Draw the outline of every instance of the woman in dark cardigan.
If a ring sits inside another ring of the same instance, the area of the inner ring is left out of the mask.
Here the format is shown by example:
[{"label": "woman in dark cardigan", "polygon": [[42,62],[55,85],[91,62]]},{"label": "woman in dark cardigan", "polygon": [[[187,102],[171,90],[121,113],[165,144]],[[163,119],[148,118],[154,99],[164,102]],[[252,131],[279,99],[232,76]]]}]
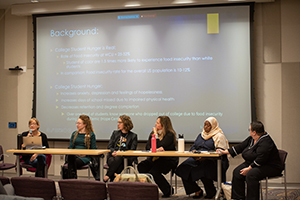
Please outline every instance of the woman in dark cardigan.
[{"label": "woman in dark cardigan", "polygon": [[[178,157],[150,157],[143,161],[138,164],[138,171],[141,173],[149,173],[153,175],[154,180],[160,189],[163,193],[163,197],[169,197],[173,192],[170,185],[163,175],[176,168],[178,164]],[[176,142],[176,134],[172,126],[171,119],[167,116],[158,116],[155,126],[149,136],[146,146],[146,150],[150,150],[151,146],[151,140],[153,133],[156,137],[157,147],[157,151],[174,151],[176,150],[175,146]]]},{"label": "woman in dark cardigan", "polygon": [[[46,156],[43,154],[23,154],[22,157],[22,161],[23,159],[25,163],[31,165],[36,168],[35,176],[38,177],[45,177],[44,171],[46,163]],[[30,130],[22,133],[22,137],[41,137],[42,139],[42,145],[46,147],[47,148],[49,148],[48,140],[46,134],[42,132],[39,131],[40,124],[38,120],[35,118],[31,118],[29,121],[29,126]]]},{"label": "woman in dark cardigan", "polygon": [[266,177],[280,175],[283,169],[280,163],[280,159],[278,150],[274,142],[268,133],[265,132],[263,124],[260,122],[252,122],[249,127],[250,136],[245,140],[241,143],[227,150],[218,150],[219,153],[224,154],[229,154],[233,157],[241,153],[243,158],[244,158],[245,162],[236,167],[233,172],[232,185],[232,199],[246,199],[245,190],[245,181],[247,184],[247,200],[259,200],[259,181]]},{"label": "woman in dark cardigan", "polygon": [[[109,167],[106,174],[103,179],[104,182],[107,182],[110,178],[110,181],[114,181],[115,173],[120,174],[124,167],[124,161],[123,156],[117,156],[117,151],[136,150],[137,146],[137,134],[136,134],[131,131],[133,127],[133,124],[130,117],[126,115],[123,115],[119,117],[118,122],[118,130],[113,131],[113,132],[109,141],[108,147],[111,151],[108,155],[107,159],[107,163]],[[133,157],[129,157],[131,158],[128,158],[128,165],[132,165],[132,162],[137,158]]]}]

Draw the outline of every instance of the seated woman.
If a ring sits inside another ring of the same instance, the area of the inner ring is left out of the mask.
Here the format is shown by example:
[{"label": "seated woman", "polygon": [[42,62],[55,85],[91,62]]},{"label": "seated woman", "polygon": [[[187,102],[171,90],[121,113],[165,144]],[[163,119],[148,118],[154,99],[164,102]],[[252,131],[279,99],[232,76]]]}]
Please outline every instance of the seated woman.
[{"label": "seated woman", "polygon": [[[38,177],[45,177],[44,171],[46,163],[46,156],[43,154],[22,154],[22,160],[24,160],[25,164],[27,164],[32,165],[35,169],[36,167],[35,176]],[[48,140],[46,134],[42,132],[39,131],[40,124],[39,121],[35,118],[33,118],[29,120],[29,129],[31,130],[23,132],[22,135],[24,137],[42,137],[42,145],[46,147],[47,148],[49,148]]]},{"label": "seated woman", "polygon": [[236,167],[233,172],[232,185],[232,192],[231,199],[246,199],[245,190],[245,181],[247,184],[247,200],[259,200],[260,197],[259,192],[259,181],[266,177],[280,175],[284,167],[281,164],[278,150],[274,142],[268,133],[265,132],[263,123],[259,122],[252,122],[249,127],[250,136],[241,143],[229,149],[225,150],[218,150],[219,153],[224,154],[229,154],[233,157],[241,153],[243,158],[244,158],[245,162]]},{"label": "seated woman", "polygon": [[[163,193],[163,197],[168,197],[174,193],[170,185],[163,175],[176,168],[178,164],[178,157],[150,157],[143,161],[138,164],[138,171],[141,173],[149,173],[153,175],[154,180],[160,189]],[[173,128],[170,118],[167,116],[158,116],[155,126],[149,136],[146,146],[146,150],[150,150],[151,146],[151,140],[153,133],[156,137],[157,145],[157,151],[174,151],[176,150],[175,146],[176,142],[176,133]]]},{"label": "seated woman", "polygon": [[[203,197],[203,190],[197,185],[196,181],[200,179],[204,185],[204,187],[207,195],[203,198],[211,198],[216,195],[216,190],[213,181],[217,179],[217,161],[214,159],[205,158],[197,157],[190,157],[178,166],[176,170],[176,174],[181,177],[187,195],[195,193],[194,199]],[[229,148],[228,142],[225,136],[220,128],[219,128],[217,120],[213,117],[210,117],[205,120],[204,125],[203,131],[199,134],[190,150],[191,151],[199,150],[208,151],[214,151],[217,149],[225,149]],[[222,178],[225,182],[225,173],[229,166],[227,156],[223,156],[222,161]]]},{"label": "seated woman", "polygon": [[[112,181],[113,181],[115,176],[114,173],[120,174],[124,167],[124,161],[123,156],[117,156],[117,151],[136,150],[137,146],[137,134],[136,134],[131,131],[133,127],[133,124],[130,117],[126,115],[123,115],[119,117],[118,122],[118,130],[113,131],[109,141],[108,148],[112,151],[108,154],[107,159],[107,163],[109,167],[106,174],[103,179],[104,182],[107,182],[109,178],[111,182]],[[128,160],[128,165],[131,165],[135,158],[131,156]]]},{"label": "seated woman", "polygon": [[[69,149],[96,149],[96,139],[90,118],[86,115],[80,115],[78,120],[77,121],[76,126],[77,124],[77,131],[74,131],[71,136],[70,142]],[[88,164],[91,160],[91,158],[86,156],[87,155],[68,155],[68,156],[67,160],[68,164],[67,178],[77,178],[77,168],[79,168],[83,166]]]}]

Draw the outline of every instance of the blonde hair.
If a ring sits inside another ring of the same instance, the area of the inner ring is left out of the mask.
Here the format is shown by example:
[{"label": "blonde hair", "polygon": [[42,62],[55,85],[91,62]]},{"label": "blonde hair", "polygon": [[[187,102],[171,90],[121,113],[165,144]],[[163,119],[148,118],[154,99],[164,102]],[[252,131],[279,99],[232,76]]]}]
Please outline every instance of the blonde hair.
[{"label": "blonde hair", "polygon": [[[91,140],[91,133],[94,132],[91,120],[90,120],[89,116],[85,115],[80,115],[79,118],[80,119],[84,122],[82,123],[86,125],[85,130],[86,128],[85,139],[85,145],[87,148],[88,149],[90,148]],[[76,139],[78,135],[78,130],[77,132],[76,130],[75,135],[73,139],[73,144],[74,146],[75,139]]]},{"label": "blonde hair", "polygon": [[[30,119],[28,123],[29,127],[31,123],[34,122],[39,126],[40,126],[40,125],[39,121],[35,118],[34,117]],[[38,129],[39,129],[39,128],[38,127]]]}]

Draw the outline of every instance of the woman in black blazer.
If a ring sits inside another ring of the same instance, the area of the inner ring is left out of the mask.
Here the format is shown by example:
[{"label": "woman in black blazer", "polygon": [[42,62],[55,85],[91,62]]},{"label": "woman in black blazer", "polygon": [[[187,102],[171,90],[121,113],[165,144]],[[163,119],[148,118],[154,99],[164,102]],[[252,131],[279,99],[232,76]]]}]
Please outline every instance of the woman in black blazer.
[{"label": "woman in black blazer", "polygon": [[[120,174],[124,167],[124,161],[123,156],[117,156],[117,151],[136,150],[137,144],[137,134],[131,132],[132,128],[133,128],[133,124],[130,117],[126,115],[123,115],[119,117],[118,122],[118,130],[113,131],[113,132],[109,141],[108,147],[111,151],[108,155],[107,159],[107,163],[109,167],[106,174],[103,179],[104,182],[107,182],[108,180],[113,181],[115,176],[114,173]],[[132,162],[137,158],[133,157],[129,157],[131,158],[128,158],[128,165],[132,165]]]},{"label": "woman in black blazer", "polygon": [[[240,199],[255,200],[259,200],[259,181],[266,177],[275,176],[280,175],[284,167],[281,164],[278,150],[274,142],[270,136],[266,131],[265,133],[264,127],[262,123],[258,121],[259,122],[252,122],[249,127],[250,136],[241,143],[230,148],[226,150],[216,150],[222,154],[229,154],[233,157],[238,156],[236,155],[241,154],[245,161],[233,170],[232,187],[232,199]],[[245,193],[245,188],[247,188],[247,193]]]},{"label": "woman in black blazer", "polygon": [[[178,164],[178,157],[149,157],[143,161],[138,164],[138,171],[141,173],[149,173],[153,176],[154,180],[160,189],[163,193],[163,197],[168,197],[173,194],[173,192],[170,185],[163,175],[176,168]],[[176,143],[176,133],[173,128],[170,118],[167,116],[158,116],[155,126],[149,136],[146,146],[146,150],[150,150],[151,146],[151,140],[153,133],[156,137],[157,147],[157,151],[176,151],[175,145]]]}]

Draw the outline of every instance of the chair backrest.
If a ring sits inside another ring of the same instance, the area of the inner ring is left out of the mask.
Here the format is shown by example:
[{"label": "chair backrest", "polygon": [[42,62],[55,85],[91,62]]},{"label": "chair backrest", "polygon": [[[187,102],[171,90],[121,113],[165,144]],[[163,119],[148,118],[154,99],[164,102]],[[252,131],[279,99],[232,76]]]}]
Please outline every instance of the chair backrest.
[{"label": "chair backrest", "polygon": [[22,149],[23,139],[23,138],[22,134],[18,134],[17,137],[17,149]]},{"label": "chair backrest", "polygon": [[3,185],[9,184],[10,183],[10,179],[8,177],[0,176],[0,181],[2,184]]},{"label": "chair backrest", "polygon": [[0,161],[3,161],[4,159],[3,150],[2,145],[0,145]]},{"label": "chair backrest", "polygon": [[130,200],[134,199],[145,200],[158,200],[159,198],[158,186],[155,184],[150,183],[132,182],[111,182],[109,183],[108,184],[108,189],[110,200]]},{"label": "chair backrest", "polygon": [[280,159],[281,161],[281,163],[283,167],[284,170],[285,168],[285,164],[286,158],[288,153],[286,151],[282,150],[278,150]]},{"label": "chair backrest", "polygon": [[103,200],[107,198],[106,184],[104,182],[96,181],[85,180],[75,179],[66,179],[62,180],[59,180],[58,182],[62,198],[65,200]]},{"label": "chair backrest", "polygon": [[52,180],[46,178],[34,177],[11,177],[11,182],[15,190],[15,194],[20,196],[31,197],[40,197],[44,199],[45,200],[53,200],[53,197],[56,197],[56,191],[55,182]]}]

